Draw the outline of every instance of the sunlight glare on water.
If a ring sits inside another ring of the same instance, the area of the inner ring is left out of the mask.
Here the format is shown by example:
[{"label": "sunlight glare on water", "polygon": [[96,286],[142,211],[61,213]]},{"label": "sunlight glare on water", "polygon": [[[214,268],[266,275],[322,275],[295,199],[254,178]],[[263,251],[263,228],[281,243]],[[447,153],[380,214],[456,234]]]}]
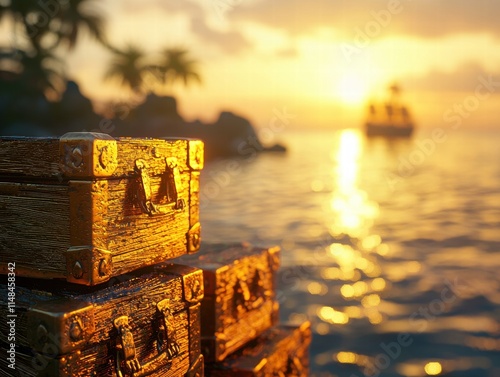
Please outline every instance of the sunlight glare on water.
[{"label": "sunlight glare on water", "polygon": [[422,377],[429,375],[496,377],[500,375],[500,325],[498,321],[500,313],[500,242],[497,237],[500,226],[500,136],[493,134],[450,134],[449,141],[436,146],[435,152],[420,159],[420,166],[408,166],[409,157],[420,153],[418,147],[426,135],[417,135],[414,140],[367,140],[358,130],[346,129],[321,133],[298,132],[287,139],[289,150],[286,154],[264,154],[252,161],[238,160],[238,169],[231,169],[228,161],[209,163],[203,171],[201,187],[218,187],[217,195],[202,195],[201,217],[203,242],[235,242],[248,241],[261,246],[281,246],[281,266],[278,278],[278,292],[281,320],[299,323],[307,319],[312,322],[311,377],[354,376]]},{"label": "sunlight glare on water", "polygon": [[430,362],[426,364],[424,368],[427,374],[432,376],[440,374],[442,370],[442,367],[440,363],[438,362]]},{"label": "sunlight glare on water", "polygon": [[335,146],[333,153],[334,188],[332,192],[331,204],[331,208],[333,212],[331,228],[332,235],[347,234],[356,237],[363,236],[366,232],[366,227],[378,214],[377,204],[367,199],[367,193],[358,187],[358,182],[359,166],[362,155],[363,143],[362,137],[358,131],[347,129],[341,132],[338,139],[338,145]]}]

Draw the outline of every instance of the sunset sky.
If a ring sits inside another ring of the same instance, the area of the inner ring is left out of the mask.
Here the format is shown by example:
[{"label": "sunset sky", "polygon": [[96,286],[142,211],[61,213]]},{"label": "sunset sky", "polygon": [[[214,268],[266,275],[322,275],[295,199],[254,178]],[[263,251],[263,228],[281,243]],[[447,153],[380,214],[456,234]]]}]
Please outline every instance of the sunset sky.
[{"label": "sunset sky", "polygon": [[[266,127],[277,109],[294,115],[292,127],[357,127],[363,119],[368,98],[383,98],[387,85],[396,80],[404,88],[404,97],[420,126],[427,127],[461,125],[469,127],[498,127],[500,115],[500,35],[500,2],[492,0],[356,0],[141,0],[106,0],[95,3],[107,18],[107,34],[112,42],[119,47],[128,43],[137,44],[153,56],[164,47],[183,46],[198,62],[204,85],[193,85],[185,89],[180,86],[161,89],[162,93],[173,93],[178,97],[180,113],[188,119],[214,120],[221,110],[230,110],[248,117],[256,126]],[[77,50],[67,56],[67,72],[80,83],[83,92],[95,100],[128,99],[132,94],[116,84],[102,79],[110,59],[110,53],[87,38],[81,38]]]}]

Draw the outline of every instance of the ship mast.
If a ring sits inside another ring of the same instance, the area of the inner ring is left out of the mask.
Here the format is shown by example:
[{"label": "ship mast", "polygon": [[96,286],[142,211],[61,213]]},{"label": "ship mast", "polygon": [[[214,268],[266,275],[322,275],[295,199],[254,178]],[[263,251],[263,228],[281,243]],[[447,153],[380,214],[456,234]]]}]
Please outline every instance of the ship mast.
[{"label": "ship mast", "polygon": [[399,99],[401,91],[401,90],[400,86],[396,83],[393,83],[389,88],[391,94],[390,101],[393,106],[394,107],[398,107],[399,103]]},{"label": "ship mast", "polygon": [[398,119],[404,118],[403,110],[400,103],[400,98],[401,88],[397,83],[393,83],[389,88],[390,94],[390,102],[386,107],[388,119],[391,121],[389,122],[399,125]]}]

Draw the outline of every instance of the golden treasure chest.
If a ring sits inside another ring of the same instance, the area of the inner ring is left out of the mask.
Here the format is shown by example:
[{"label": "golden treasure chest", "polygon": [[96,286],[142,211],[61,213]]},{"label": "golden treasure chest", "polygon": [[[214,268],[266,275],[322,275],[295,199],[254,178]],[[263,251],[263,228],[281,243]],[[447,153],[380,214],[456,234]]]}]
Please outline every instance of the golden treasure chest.
[{"label": "golden treasure chest", "polygon": [[8,360],[4,356],[0,361],[0,375],[46,376],[50,377],[65,376],[69,377],[108,376],[160,376],[164,377],[185,376],[203,376],[203,359],[200,348],[200,301],[203,296],[203,286],[202,271],[192,267],[170,265],[159,268],[148,267],[109,281],[98,287],[83,287],[76,285],[62,289],[60,282],[18,278],[16,282],[16,300],[14,310],[5,301],[1,301],[0,312],[1,316],[15,321],[15,340],[7,337],[9,324],[5,320],[0,323],[1,335],[0,348],[9,354],[9,344],[14,344],[15,370],[9,369]]},{"label": "golden treasure chest", "polygon": [[155,139],[113,138],[105,134],[83,132],[66,134],[60,138],[0,138],[0,273],[7,274],[7,263],[16,262],[16,275],[39,278],[62,278],[70,282],[85,285],[95,285],[127,272],[196,251],[200,244],[199,205],[199,177],[203,164],[203,142],[195,139]]},{"label": "golden treasure chest", "polygon": [[220,245],[203,245],[197,254],[177,258],[175,262],[199,268],[203,270],[205,294],[201,307],[202,323],[201,331],[202,339],[202,352],[205,357],[205,361],[220,361],[278,322],[278,303],[276,299],[276,274],[279,267],[279,247],[267,248],[253,247],[247,244],[225,245]]},{"label": "golden treasure chest", "polygon": [[309,322],[305,322],[299,326],[286,326],[282,325],[274,327],[266,332],[243,348],[226,358],[223,362],[206,364],[206,376],[211,377],[229,377],[233,376],[244,377],[307,377],[309,374],[309,347],[311,340],[311,331]]}]

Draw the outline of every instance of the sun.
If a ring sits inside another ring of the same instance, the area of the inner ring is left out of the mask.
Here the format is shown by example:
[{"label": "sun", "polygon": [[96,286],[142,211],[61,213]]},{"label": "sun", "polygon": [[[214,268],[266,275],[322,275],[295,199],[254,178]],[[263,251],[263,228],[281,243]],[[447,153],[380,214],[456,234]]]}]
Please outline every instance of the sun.
[{"label": "sun", "polygon": [[367,94],[368,89],[366,84],[362,78],[354,75],[345,75],[340,78],[337,88],[337,95],[344,103],[352,105],[360,104],[365,101]]}]

